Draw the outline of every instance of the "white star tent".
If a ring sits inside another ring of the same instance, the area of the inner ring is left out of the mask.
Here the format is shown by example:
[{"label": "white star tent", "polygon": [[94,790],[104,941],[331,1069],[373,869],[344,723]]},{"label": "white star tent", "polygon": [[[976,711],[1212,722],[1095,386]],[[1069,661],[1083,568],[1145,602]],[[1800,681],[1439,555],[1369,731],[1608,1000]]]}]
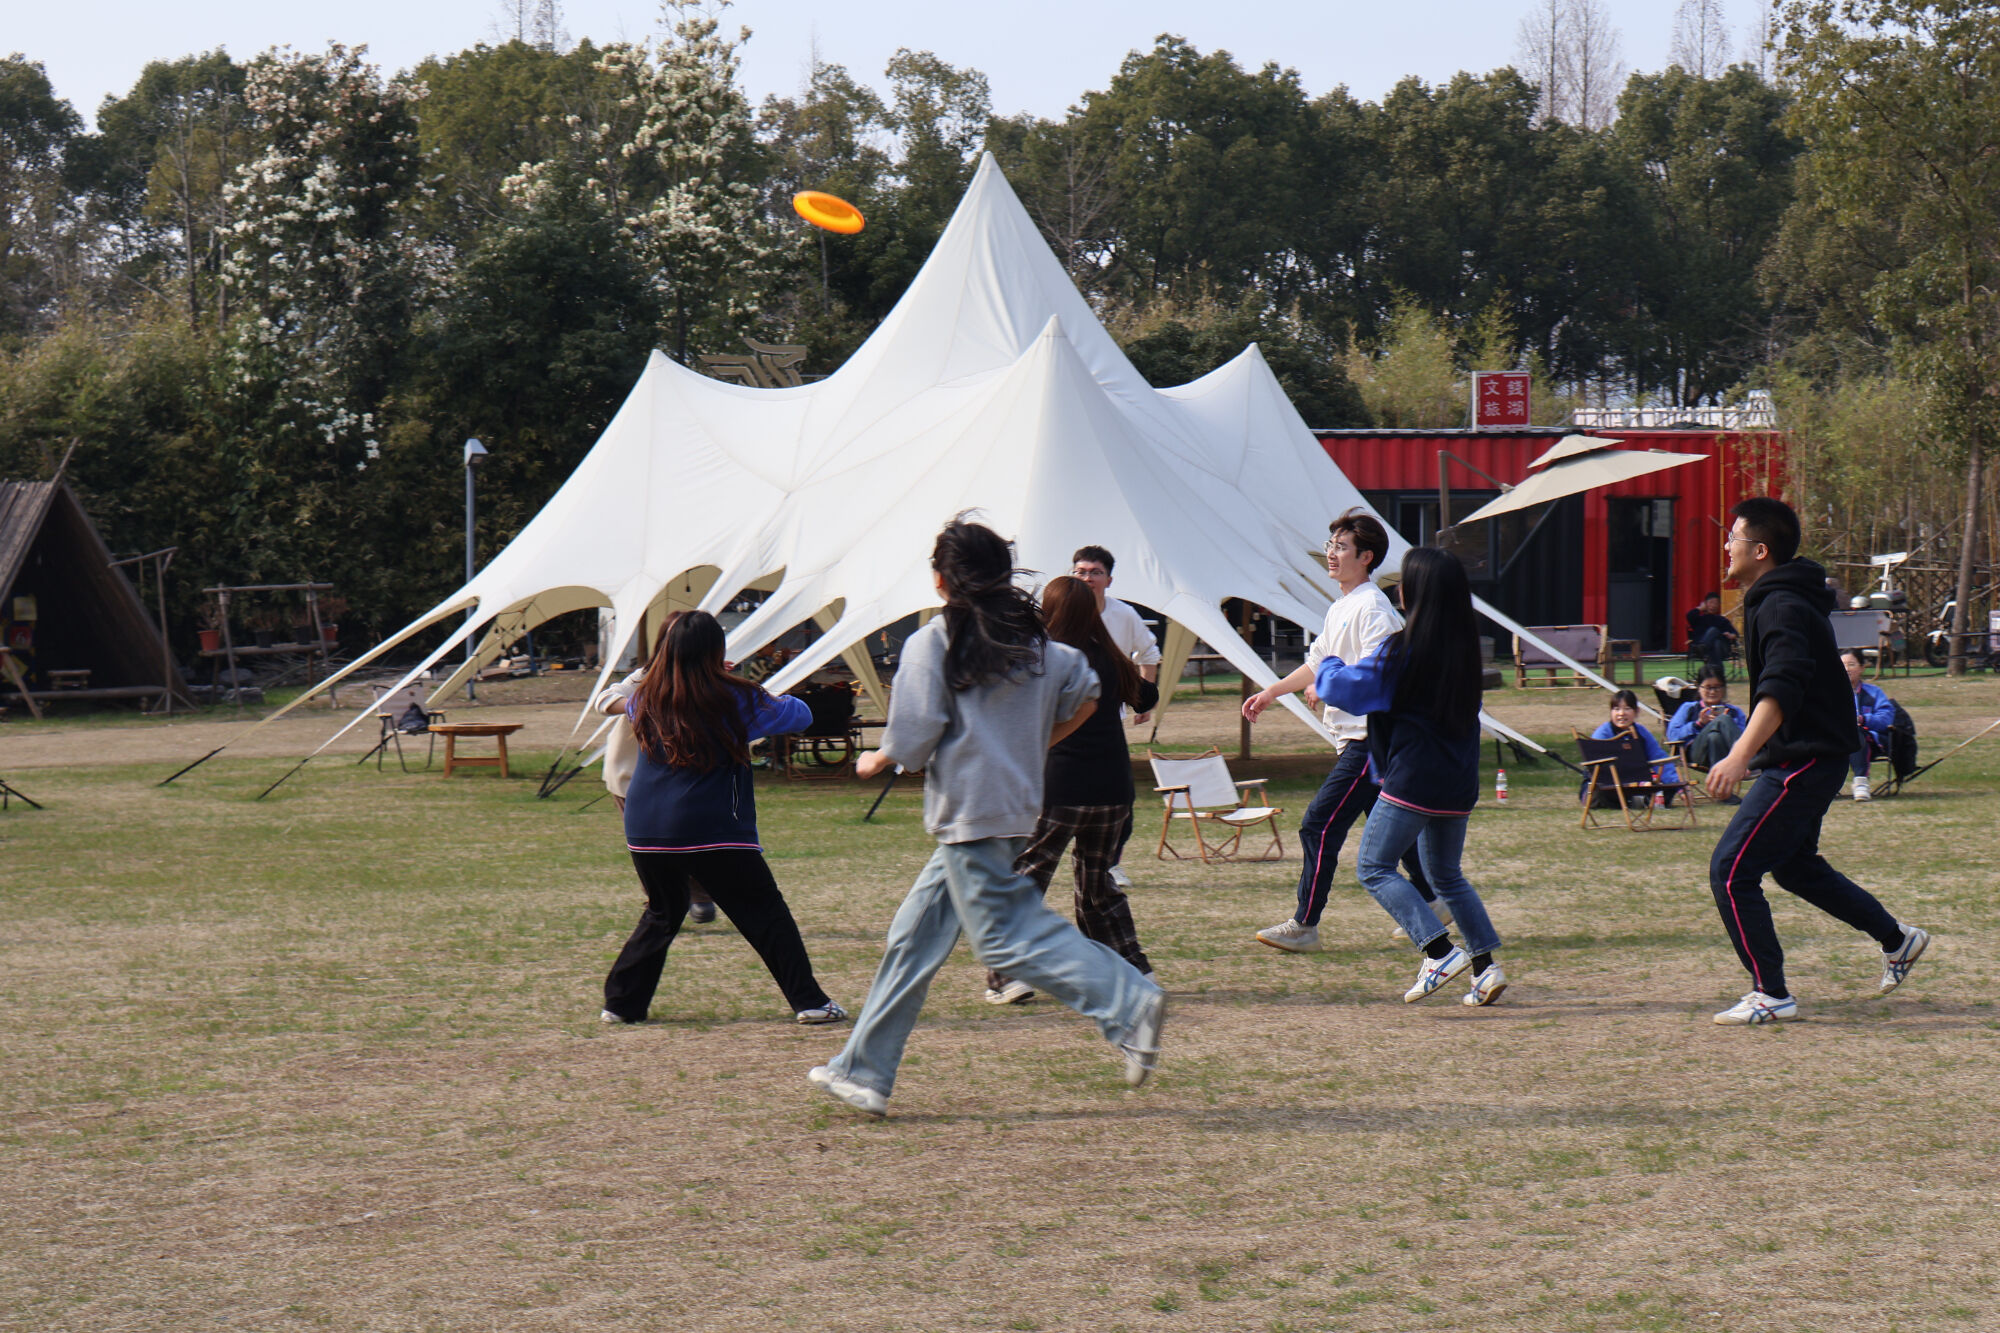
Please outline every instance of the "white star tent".
[{"label": "white star tent", "polygon": [[[1168,622],[1161,679],[1176,680],[1196,637],[1261,684],[1276,677],[1224,617],[1222,602],[1238,597],[1307,627],[1318,627],[1335,592],[1320,561],[1329,519],[1365,502],[1309,432],[1255,346],[1194,383],[1159,391],[1146,383],[1097,321],[988,155],[932,254],[891,314],[846,364],[822,382],[769,390],[713,380],[655,353],[630,397],[570,479],[519,535],[472,580],[320,688],[324,689],[424,628],[469,612],[465,623],[406,678],[406,684],[488,626],[476,656],[433,692],[441,698],[525,630],[565,611],[610,606],[621,653],[648,615],[691,605],[717,612],[752,585],[769,591],[762,605],[730,633],[729,656],[742,661],[794,626],[813,619],[825,632],[765,684],[780,693],[843,655],[881,708],[887,704],[862,644],[877,629],[938,605],[928,561],[936,530],[964,509],[1015,541],[1020,566],[1048,574],[1067,571],[1075,547],[1099,543],[1117,557],[1113,594],[1155,610]],[[1293,698],[1286,705],[1324,737],[1322,723]],[[1407,545],[1391,530],[1391,569]],[[1496,624],[1520,628],[1482,604]]]}]

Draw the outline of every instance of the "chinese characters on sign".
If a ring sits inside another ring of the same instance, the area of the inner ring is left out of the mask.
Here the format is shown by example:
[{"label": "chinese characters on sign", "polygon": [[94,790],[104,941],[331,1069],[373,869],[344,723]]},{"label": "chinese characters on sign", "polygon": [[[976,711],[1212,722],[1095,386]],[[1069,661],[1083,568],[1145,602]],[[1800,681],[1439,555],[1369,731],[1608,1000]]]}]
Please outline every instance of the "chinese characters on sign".
[{"label": "chinese characters on sign", "polygon": [[1529,374],[1525,372],[1476,372],[1473,376],[1473,425],[1475,429],[1493,427],[1526,426],[1530,425],[1529,402]]}]

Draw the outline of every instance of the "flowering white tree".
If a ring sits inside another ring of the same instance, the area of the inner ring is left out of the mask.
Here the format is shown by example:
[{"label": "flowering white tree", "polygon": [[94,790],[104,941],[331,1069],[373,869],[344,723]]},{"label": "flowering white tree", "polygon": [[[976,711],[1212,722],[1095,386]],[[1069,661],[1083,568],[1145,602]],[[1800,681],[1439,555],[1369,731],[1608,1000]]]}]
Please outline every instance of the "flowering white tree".
[{"label": "flowering white tree", "polygon": [[235,219],[229,230],[224,279],[237,294],[230,352],[237,394],[275,443],[312,441],[321,459],[362,467],[378,455],[377,418],[432,264],[414,226],[414,207],[424,192],[414,110],[423,86],[383,80],[362,49],[333,45],[322,55],[272,51],[252,63],[244,101],[264,147],[240,169],[227,199]]},{"label": "flowering white tree", "polygon": [[763,290],[775,272],[780,252],[761,202],[759,158],[750,105],[737,85],[738,50],[751,33],[743,27],[734,38],[721,35],[718,15],[726,0],[711,10],[696,0],[661,0],[666,35],[655,47],[645,43],[609,45],[598,65],[626,94],[597,115],[568,117],[572,160],[529,164],[506,184],[515,201],[532,208],[570,175],[583,177],[583,189],[617,220],[661,300],[665,349],[685,363],[697,328],[756,313]]}]

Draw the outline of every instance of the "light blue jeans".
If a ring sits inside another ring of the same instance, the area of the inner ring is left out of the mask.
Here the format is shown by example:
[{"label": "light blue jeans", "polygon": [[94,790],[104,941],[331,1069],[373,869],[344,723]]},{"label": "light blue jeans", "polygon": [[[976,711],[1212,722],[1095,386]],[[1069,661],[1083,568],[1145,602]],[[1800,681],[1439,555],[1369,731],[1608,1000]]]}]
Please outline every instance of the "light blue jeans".
[{"label": "light blue jeans", "polygon": [[1422,869],[1438,899],[1448,906],[1461,930],[1464,948],[1471,954],[1491,953],[1501,944],[1475,888],[1462,875],[1460,864],[1468,821],[1465,816],[1432,816],[1379,798],[1369,815],[1356,859],[1360,881],[1419,948],[1446,933],[1445,927],[1409,880],[1400,874],[1397,862],[1415,844]]},{"label": "light blue jeans", "polygon": [[836,1074],[889,1096],[907,1039],[922,1009],[932,978],[948,958],[963,929],[978,962],[1049,995],[1095,1021],[1105,1039],[1118,1044],[1129,1035],[1147,1000],[1159,990],[1116,952],[1083,936],[1070,922],[1049,908],[1033,880],[1012,868],[1028,839],[1016,837],[939,844],[891,921],[885,953],[845,1048],[829,1065]]}]

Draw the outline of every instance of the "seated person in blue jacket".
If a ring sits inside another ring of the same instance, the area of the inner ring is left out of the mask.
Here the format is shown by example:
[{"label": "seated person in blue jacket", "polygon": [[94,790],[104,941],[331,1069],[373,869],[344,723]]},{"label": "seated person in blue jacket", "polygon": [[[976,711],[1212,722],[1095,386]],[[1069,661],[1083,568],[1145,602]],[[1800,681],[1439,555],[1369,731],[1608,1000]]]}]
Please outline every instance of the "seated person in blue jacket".
[{"label": "seated person in blue jacket", "polygon": [[1720,613],[1721,597],[1719,592],[1711,591],[1704,596],[1700,605],[1686,612],[1690,651],[1702,653],[1705,664],[1719,667],[1736,647],[1737,632],[1733,624]]},{"label": "seated person in blue jacket", "polygon": [[[1668,759],[1666,752],[1649,730],[1638,722],[1639,706],[1636,695],[1630,690],[1619,690],[1611,696],[1608,721],[1600,724],[1592,734],[1592,739],[1603,740],[1610,739],[1629,728],[1643,741],[1649,760],[1660,761]],[[1619,803],[1616,795],[1600,780],[1592,803],[1599,808],[1616,808]],[[1680,781],[1676,766],[1668,763],[1655,771],[1662,782],[1672,783]],[[1579,799],[1583,798],[1589,790],[1590,782],[1588,777],[1579,789]]]},{"label": "seated person in blue jacket", "polygon": [[1747,725],[1747,714],[1727,701],[1727,683],[1719,669],[1704,668],[1699,685],[1699,699],[1682,704],[1669,721],[1666,732],[1666,740],[1684,744],[1686,759],[1693,768],[1709,769],[1729,752]]},{"label": "seated person in blue jacket", "polygon": [[1852,796],[1857,801],[1871,800],[1869,766],[1871,759],[1888,753],[1889,735],[1894,722],[1895,706],[1882,690],[1863,678],[1864,666],[1858,653],[1850,649],[1842,652],[1841,657],[1853,695],[1857,727],[1860,734],[1860,745],[1851,755],[1849,761],[1853,779]]}]

